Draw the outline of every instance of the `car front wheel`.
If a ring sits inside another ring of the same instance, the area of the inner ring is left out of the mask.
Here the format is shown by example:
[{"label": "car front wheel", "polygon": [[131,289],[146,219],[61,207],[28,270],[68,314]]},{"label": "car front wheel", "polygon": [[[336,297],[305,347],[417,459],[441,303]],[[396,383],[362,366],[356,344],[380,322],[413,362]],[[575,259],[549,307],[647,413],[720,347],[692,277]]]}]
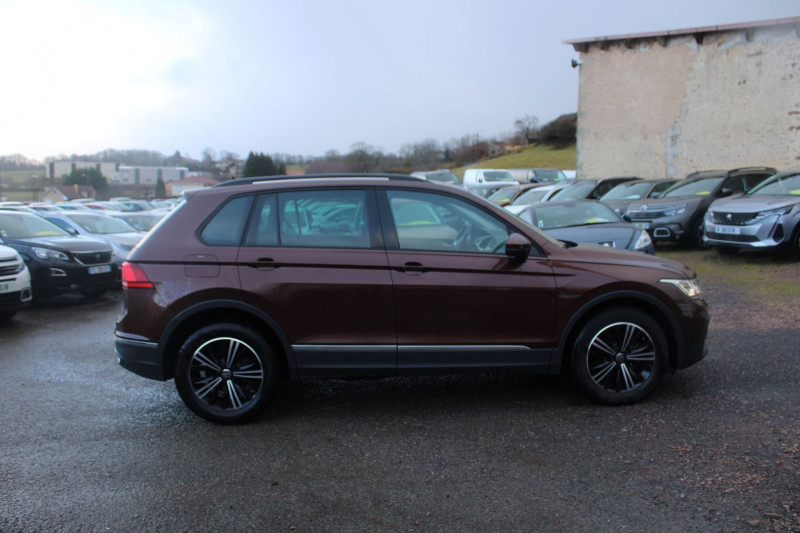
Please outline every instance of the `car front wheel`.
[{"label": "car front wheel", "polygon": [[260,414],[269,403],[277,387],[276,360],[273,350],[259,334],[244,325],[222,323],[204,327],[189,337],[183,344],[178,355],[175,379],[177,389],[184,402],[193,412],[210,421],[222,424],[235,424],[247,422]]},{"label": "car front wheel", "polygon": [[651,316],[639,310],[630,308],[615,308],[602,312],[588,321],[581,330],[573,347],[571,363],[573,376],[585,393],[598,402],[610,405],[634,403],[643,399],[654,390],[663,377],[667,364],[666,339],[661,327]]}]

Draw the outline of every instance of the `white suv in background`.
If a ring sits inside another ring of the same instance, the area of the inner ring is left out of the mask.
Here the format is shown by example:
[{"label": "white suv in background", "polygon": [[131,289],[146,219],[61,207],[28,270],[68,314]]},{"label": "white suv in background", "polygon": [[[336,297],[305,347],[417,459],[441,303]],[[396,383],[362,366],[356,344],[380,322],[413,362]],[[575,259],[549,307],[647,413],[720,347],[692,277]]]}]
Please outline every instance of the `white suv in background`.
[{"label": "white suv in background", "polygon": [[31,281],[29,272],[20,255],[12,248],[0,244],[0,321],[9,319],[14,316],[21,307],[32,299]]},{"label": "white suv in background", "polygon": [[474,168],[466,170],[462,181],[464,186],[468,188],[471,188],[477,185],[489,182],[509,182],[516,185],[518,182],[508,170],[502,169],[476,169]]}]

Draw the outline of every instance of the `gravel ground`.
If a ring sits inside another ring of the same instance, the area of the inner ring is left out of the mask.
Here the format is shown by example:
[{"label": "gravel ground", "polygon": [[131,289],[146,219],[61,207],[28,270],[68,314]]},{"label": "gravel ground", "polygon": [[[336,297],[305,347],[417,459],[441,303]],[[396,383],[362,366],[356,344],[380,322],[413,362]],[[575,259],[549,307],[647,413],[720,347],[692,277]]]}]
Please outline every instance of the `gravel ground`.
[{"label": "gravel ground", "polygon": [[762,264],[764,279],[785,281],[787,289],[768,299],[758,282],[739,287],[726,275],[710,273],[701,279],[712,313],[709,356],[695,366],[667,377],[653,396],[641,404],[614,409],[587,402],[568,382],[557,378],[491,375],[297,383],[286,385],[268,414],[254,424],[236,427],[213,426],[191,414],[180,401],[172,383],[153,382],[121,370],[114,361],[111,331],[121,303],[117,292],[95,303],[70,302],[28,310],[0,330],[2,430],[0,439],[0,531],[391,531],[469,532],[578,531],[595,532],[800,531],[800,333],[796,290],[799,265],[780,262]]}]

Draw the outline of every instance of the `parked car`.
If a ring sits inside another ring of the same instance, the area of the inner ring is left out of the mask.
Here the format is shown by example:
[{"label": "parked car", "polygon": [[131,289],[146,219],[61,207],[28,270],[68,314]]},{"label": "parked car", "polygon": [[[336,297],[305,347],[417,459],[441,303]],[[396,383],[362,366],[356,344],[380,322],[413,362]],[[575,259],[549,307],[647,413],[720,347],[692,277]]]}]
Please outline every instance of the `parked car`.
[{"label": "parked car", "polygon": [[562,171],[557,169],[543,168],[524,168],[520,169],[508,169],[515,179],[521,183],[555,183],[567,181],[567,175]]},{"label": "parked car", "polygon": [[656,387],[668,368],[683,369],[704,358],[709,317],[694,271],[680,263],[614,249],[562,243],[498,207],[457,188],[446,188],[407,176],[337,176],[304,176],[300,180],[288,177],[233,180],[214,187],[188,192],[184,201],[136,247],[123,267],[123,310],[116,323],[115,348],[122,367],[157,381],[174,378],[179,395],[194,413],[218,423],[238,423],[252,419],[265,409],[281,380],[433,374],[481,371],[518,371],[557,374],[567,367],[582,390],[596,401],[615,405],[643,400]]},{"label": "parked car", "polygon": [[513,184],[519,183],[508,170],[502,169],[484,169],[470,168],[465,171],[462,182],[464,186],[468,189],[472,188],[477,185],[492,182],[509,182]]},{"label": "parked car", "polygon": [[704,247],[703,230],[705,213],[714,200],[721,198],[745,193],[775,173],[775,169],[764,167],[752,167],[726,171],[708,171],[691,174],[684,180],[678,182],[656,199],[644,199],[633,201],[627,209],[627,216],[637,227],[648,230],[655,241],[678,241],[697,247]]},{"label": "parked car", "polygon": [[13,317],[23,307],[32,300],[31,280],[29,271],[21,257],[16,250],[7,246],[0,245],[0,321],[4,321]]},{"label": "parked car", "polygon": [[528,206],[518,215],[521,219],[548,233],[553,237],[562,241],[592,244],[625,250],[655,254],[654,245],[647,231],[635,227],[632,223],[624,221],[610,208],[601,202],[592,200],[579,200],[577,201],[553,201]]},{"label": "parked car", "polygon": [[551,197],[551,201],[558,200],[568,200],[591,199],[597,200],[620,183],[636,180],[636,177],[610,177],[601,179],[583,180],[573,182],[557,192]]},{"label": "parked car", "polygon": [[120,219],[138,231],[146,233],[152,229],[165,215],[163,211],[157,210],[138,212],[116,212],[112,211],[106,212],[107,216]]},{"label": "parked car", "polygon": [[112,251],[110,246],[104,242],[91,238],[72,235],[65,230],[37,215],[17,212],[0,212],[0,243],[13,248],[21,255],[30,272],[34,298],[45,298],[65,293],[79,293],[87,297],[96,297],[108,290],[119,286],[116,278],[118,271],[116,265],[112,261]]},{"label": "parked car", "polygon": [[500,182],[488,182],[472,185],[465,188],[471,193],[483,198],[487,198],[499,190],[503,188],[516,186],[518,182],[502,181]]},{"label": "parked car", "polygon": [[461,187],[462,185],[455,174],[451,171],[446,169],[439,169],[441,170],[427,171],[417,171],[410,174],[412,176],[427,180]]},{"label": "parked car", "polygon": [[777,173],[752,189],[747,194],[733,198],[719,199],[712,203],[705,216],[705,241],[721,253],[733,253],[742,248],[776,250],[785,250],[794,260],[800,260],[800,170],[796,169]]},{"label": "parked car", "polygon": [[674,179],[667,179],[651,180],[640,179],[622,183],[616,186],[598,199],[613,209],[617,214],[622,215],[626,212],[628,206],[632,201],[647,198],[658,198],[670,187],[678,181]]},{"label": "parked car", "polygon": [[108,243],[113,251],[113,260],[119,268],[127,257],[132,248],[143,238],[144,232],[138,231],[122,219],[106,216],[105,214],[93,211],[82,212],[52,213],[43,213],[39,215],[70,233],[94,238]]},{"label": "parked car", "polygon": [[566,182],[551,184],[540,184],[527,190],[522,194],[518,196],[509,204],[504,207],[513,214],[518,214],[524,210],[527,206],[547,201],[557,192],[567,186]]},{"label": "parked car", "polygon": [[504,187],[497,190],[487,197],[488,200],[493,203],[502,207],[507,205],[522,194],[530,190],[539,186],[539,184],[534,183],[532,184],[526,184],[512,185],[508,187]]}]

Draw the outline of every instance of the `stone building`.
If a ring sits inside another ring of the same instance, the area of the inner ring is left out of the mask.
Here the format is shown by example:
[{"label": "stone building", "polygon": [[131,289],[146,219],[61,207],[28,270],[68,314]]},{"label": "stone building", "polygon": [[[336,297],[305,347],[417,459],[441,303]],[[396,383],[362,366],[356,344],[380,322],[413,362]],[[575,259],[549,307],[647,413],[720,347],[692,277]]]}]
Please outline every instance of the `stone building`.
[{"label": "stone building", "polygon": [[640,175],[647,178],[682,177],[697,170],[724,169],[761,165],[783,169],[800,167],[800,16],[784,19],[660,32],[581,39],[565,41],[581,54],[575,66],[580,67],[577,142],[577,169],[579,179],[617,175]]}]

